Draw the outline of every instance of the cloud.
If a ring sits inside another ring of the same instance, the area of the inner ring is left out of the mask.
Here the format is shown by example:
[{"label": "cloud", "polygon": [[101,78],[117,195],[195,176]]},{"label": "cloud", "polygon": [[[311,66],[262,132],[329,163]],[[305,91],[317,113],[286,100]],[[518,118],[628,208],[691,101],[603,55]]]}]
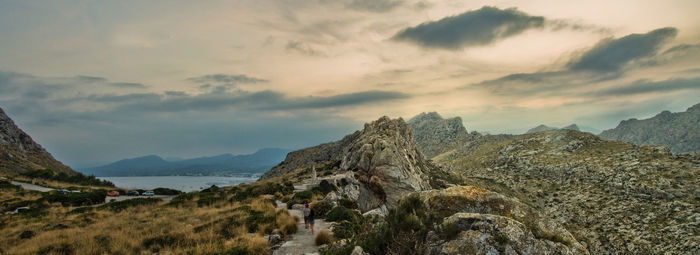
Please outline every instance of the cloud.
[{"label": "cloud", "polygon": [[639,80],[629,84],[591,93],[591,95],[598,96],[625,96],[642,94],[653,93],[659,93],[672,92],[686,90],[691,90],[700,91],[700,78],[678,78],[676,79],[672,79],[660,81]]},{"label": "cloud", "polygon": [[115,87],[126,88],[145,88],[148,87],[143,84],[139,83],[120,82],[113,82],[108,84]]},{"label": "cloud", "polygon": [[251,77],[244,75],[239,75],[217,74],[210,74],[208,75],[203,75],[203,76],[187,78],[186,80],[192,82],[201,84],[208,87],[207,84],[214,84],[234,86],[240,84],[248,84],[265,83],[269,82],[268,80],[259,78]]},{"label": "cloud", "polygon": [[532,16],[526,13],[519,11],[515,8],[501,9],[494,7],[485,6],[478,10],[469,11],[455,16],[450,16],[437,21],[423,23],[417,26],[404,29],[392,37],[393,40],[410,42],[428,48],[435,48],[451,50],[457,50],[472,46],[476,46],[487,45],[503,39],[509,37],[519,34],[529,29],[538,28],[543,28],[545,24],[545,18],[541,16]]},{"label": "cloud", "polygon": [[677,35],[677,28],[668,27],[654,30],[645,34],[631,34],[618,39],[614,39],[610,38],[602,41],[594,47],[583,54],[580,58],[576,59],[568,64],[569,69],[574,70],[586,70],[602,72],[613,72],[618,71],[626,65],[633,61],[643,58],[653,56],[657,53],[662,45]]},{"label": "cloud", "polygon": [[563,91],[606,81],[610,81],[622,77],[628,67],[637,62],[641,63],[657,56],[660,49],[664,44],[675,36],[678,31],[674,28],[661,28],[642,34],[631,34],[617,39],[609,38],[603,40],[593,47],[573,59],[561,70],[511,74],[499,78],[461,87],[465,89],[475,86],[488,88],[492,93],[530,96],[561,93]]},{"label": "cloud", "polygon": [[105,82],[108,80],[102,77],[89,76],[79,75],[80,76],[75,76],[74,78],[79,81],[88,83],[97,82]]},{"label": "cloud", "polygon": [[293,41],[288,41],[288,42],[285,48],[290,51],[295,51],[308,56],[312,56],[316,57],[321,56],[325,56],[325,54],[319,51],[312,48],[306,44],[300,41],[296,41],[292,40]]},{"label": "cloud", "polygon": [[400,0],[353,0],[346,4],[347,8],[355,10],[372,12],[381,13],[390,11],[404,4],[404,1]]}]

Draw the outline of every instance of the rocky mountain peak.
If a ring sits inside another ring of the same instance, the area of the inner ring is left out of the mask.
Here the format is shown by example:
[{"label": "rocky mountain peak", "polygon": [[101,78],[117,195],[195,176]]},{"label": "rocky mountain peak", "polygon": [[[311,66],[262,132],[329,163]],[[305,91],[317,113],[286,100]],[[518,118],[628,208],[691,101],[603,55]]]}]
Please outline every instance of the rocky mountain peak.
[{"label": "rocky mountain peak", "polygon": [[26,133],[19,128],[10,117],[6,115],[4,111],[0,108],[0,172],[11,173],[16,173],[20,171],[35,169],[51,169],[55,171],[73,173],[73,170],[54,159],[52,155],[45,150],[42,146],[37,143]]},{"label": "rocky mountain peak", "polygon": [[469,134],[464,126],[460,117],[455,117],[447,119],[443,119],[438,113],[434,112],[422,113],[410,119],[408,124],[413,130],[415,140],[418,145],[419,149],[424,156],[428,158],[432,158],[440,154],[453,149],[459,142],[468,138]]},{"label": "rocky mountain peak", "polygon": [[681,153],[688,152],[693,153],[700,152],[700,104],[696,104],[684,112],[673,113],[669,111],[664,111],[651,118],[642,120],[632,119],[620,122],[616,128],[603,131],[599,136],[605,139],[634,143],[638,145],[659,145],[668,146],[675,153]]}]

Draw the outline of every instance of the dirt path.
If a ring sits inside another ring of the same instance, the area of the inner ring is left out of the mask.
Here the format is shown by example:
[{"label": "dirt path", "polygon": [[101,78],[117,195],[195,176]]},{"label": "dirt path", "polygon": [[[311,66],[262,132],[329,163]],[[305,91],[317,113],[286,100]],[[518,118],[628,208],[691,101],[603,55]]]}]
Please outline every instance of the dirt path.
[{"label": "dirt path", "polygon": [[[278,249],[273,251],[273,255],[290,255],[313,254],[318,254],[318,247],[314,244],[313,240],[318,232],[323,229],[328,229],[329,225],[323,219],[315,219],[315,228],[314,235],[312,235],[310,229],[304,229],[303,216],[302,211],[293,209],[288,212],[293,216],[297,216],[300,220],[298,227],[299,231],[293,235]],[[286,207],[286,204],[279,201],[277,201],[277,206],[278,210]]]}]

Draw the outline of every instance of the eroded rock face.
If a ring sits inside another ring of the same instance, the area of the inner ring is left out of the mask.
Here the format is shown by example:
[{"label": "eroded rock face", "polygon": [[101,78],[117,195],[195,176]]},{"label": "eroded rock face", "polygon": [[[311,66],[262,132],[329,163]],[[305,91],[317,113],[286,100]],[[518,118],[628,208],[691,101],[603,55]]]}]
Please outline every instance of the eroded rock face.
[{"label": "eroded rock face", "polygon": [[617,127],[613,129],[603,131],[599,136],[606,139],[629,142],[639,145],[659,145],[668,146],[675,153],[700,153],[700,104],[696,104],[688,109],[684,112],[672,113],[668,111],[664,111],[651,118],[642,120],[632,119],[621,121]]},{"label": "eroded rock face", "polygon": [[74,171],[57,160],[41,146],[34,141],[30,136],[23,131],[0,109],[0,172],[14,174],[23,171],[35,169],[50,169],[57,172],[74,173]]},{"label": "eroded rock face", "polygon": [[344,150],[342,162],[340,166],[341,169],[355,172],[355,177],[362,185],[359,196],[360,210],[364,212],[385,204],[390,207],[394,206],[398,200],[413,192],[430,189],[428,173],[436,167],[428,163],[417,150],[410,127],[401,119],[390,119],[385,116],[376,121],[367,124],[355,140]]},{"label": "eroded rock face", "polygon": [[587,250],[562,226],[540,214],[532,208],[514,198],[473,186],[458,186],[440,190],[424,191],[420,193],[421,199],[431,211],[435,212],[440,217],[447,217],[443,224],[456,224],[459,231],[457,238],[437,245],[432,250],[434,254],[490,254],[494,253],[517,254],[588,254]]},{"label": "eroded rock face", "polygon": [[460,117],[444,119],[436,112],[422,113],[412,118],[407,122],[413,131],[415,141],[419,150],[425,157],[430,159],[438,155],[455,148],[461,142],[471,136],[479,135],[477,133],[469,134],[464,126]]},{"label": "eroded rock face", "polygon": [[456,224],[458,229],[461,231],[456,238],[445,243],[435,248],[433,253],[449,255],[466,254],[579,254],[589,254],[579,243],[572,244],[564,240],[556,241],[536,237],[528,227],[520,222],[514,220],[507,217],[490,214],[466,213],[457,213],[445,219],[444,224]]}]

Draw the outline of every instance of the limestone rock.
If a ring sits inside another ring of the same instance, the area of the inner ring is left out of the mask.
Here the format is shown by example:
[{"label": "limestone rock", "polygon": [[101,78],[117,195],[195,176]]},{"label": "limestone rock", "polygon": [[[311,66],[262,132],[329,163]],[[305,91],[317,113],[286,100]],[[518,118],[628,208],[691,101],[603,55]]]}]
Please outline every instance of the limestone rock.
[{"label": "limestone rock", "polygon": [[599,136],[605,139],[629,142],[639,145],[661,145],[670,147],[673,153],[700,153],[700,104],[696,104],[688,109],[684,112],[672,113],[668,111],[664,111],[651,118],[642,120],[631,119],[620,122],[616,128],[603,131]]},{"label": "limestone rock", "polygon": [[462,141],[470,137],[465,128],[460,117],[456,117],[448,119],[444,119],[436,112],[422,113],[412,118],[407,122],[413,131],[415,141],[421,153],[427,158],[432,158],[449,150],[453,149]]},{"label": "limestone rock", "polygon": [[369,253],[364,252],[364,250],[359,246],[355,246],[353,250],[352,251],[351,255],[369,255]]},{"label": "limestone rock", "polygon": [[40,145],[35,142],[28,134],[23,131],[0,109],[0,173],[15,174],[21,171],[45,169],[50,169],[56,172],[61,172],[69,174],[75,174],[76,172],[67,166],[58,161]]}]

